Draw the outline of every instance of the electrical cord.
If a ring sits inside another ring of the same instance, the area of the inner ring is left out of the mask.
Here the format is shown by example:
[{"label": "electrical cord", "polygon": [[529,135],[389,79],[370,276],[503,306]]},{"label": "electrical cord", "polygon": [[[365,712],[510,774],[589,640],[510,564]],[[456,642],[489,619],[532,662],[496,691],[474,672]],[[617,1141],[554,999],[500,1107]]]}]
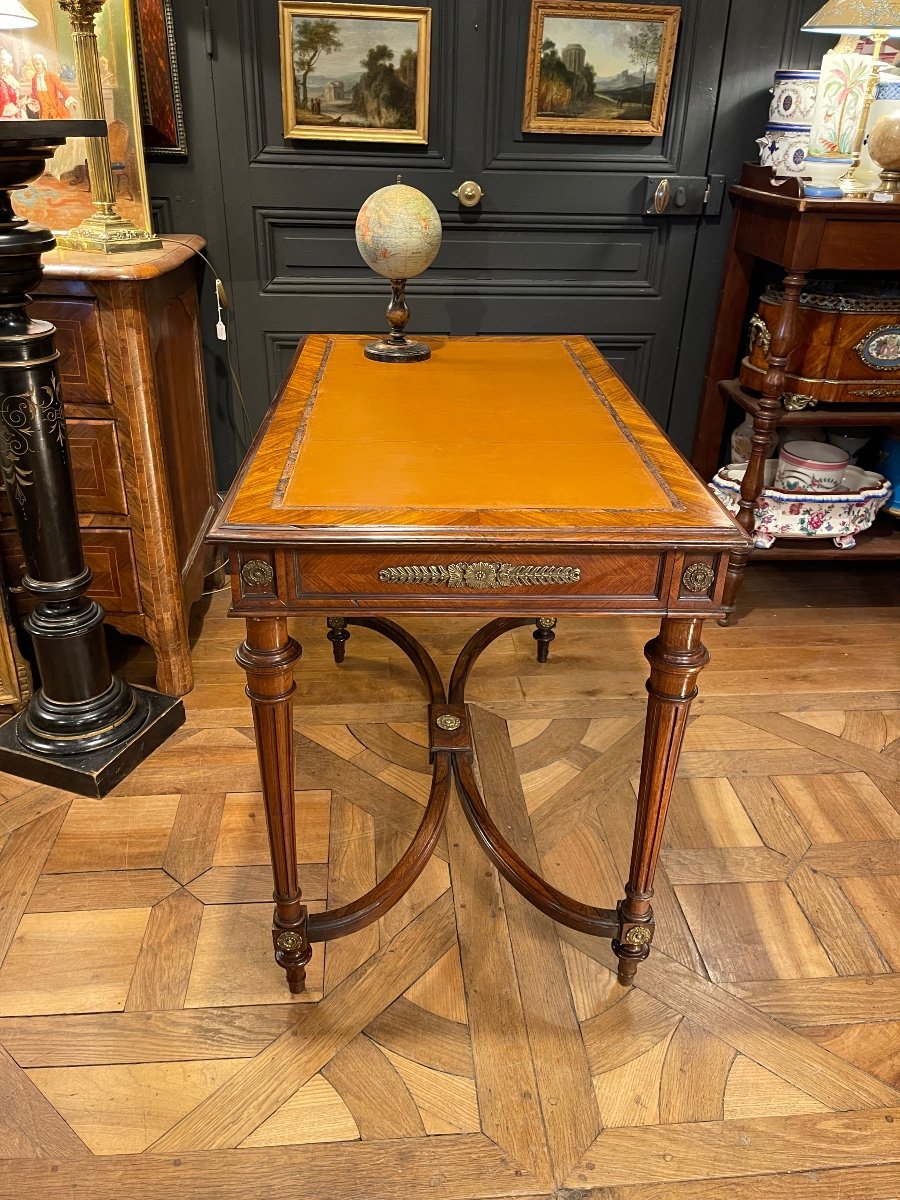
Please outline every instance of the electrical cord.
[{"label": "electrical cord", "polygon": [[235,426],[235,433],[238,439],[242,454],[246,454],[253,438],[254,428],[250,419],[241,384],[232,356],[231,344],[225,319],[226,315],[232,324],[235,319],[231,309],[230,301],[223,282],[213,263],[205,253],[175,235],[165,234],[167,238],[184,246],[200,257],[206,264],[213,274],[218,312],[217,333],[218,338],[225,343],[225,356],[227,369],[238,400],[244,427],[242,431]]}]

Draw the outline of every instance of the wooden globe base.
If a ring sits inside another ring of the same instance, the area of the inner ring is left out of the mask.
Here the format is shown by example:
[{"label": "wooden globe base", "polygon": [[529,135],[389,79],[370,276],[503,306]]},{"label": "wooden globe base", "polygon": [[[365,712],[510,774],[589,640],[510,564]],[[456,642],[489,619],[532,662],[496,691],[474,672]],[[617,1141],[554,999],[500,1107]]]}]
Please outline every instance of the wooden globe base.
[{"label": "wooden globe base", "polygon": [[410,311],[405,299],[406,279],[391,280],[392,298],[387,311],[387,316],[392,331],[389,337],[369,344],[364,351],[366,357],[375,361],[394,363],[419,362],[431,358],[431,349],[423,343],[409,340],[405,335],[405,329],[410,317]]},{"label": "wooden globe base", "polygon": [[390,338],[367,345],[364,352],[366,358],[376,361],[394,363],[419,362],[427,360],[431,357],[431,348],[424,343],[413,341],[401,336],[397,339]]}]

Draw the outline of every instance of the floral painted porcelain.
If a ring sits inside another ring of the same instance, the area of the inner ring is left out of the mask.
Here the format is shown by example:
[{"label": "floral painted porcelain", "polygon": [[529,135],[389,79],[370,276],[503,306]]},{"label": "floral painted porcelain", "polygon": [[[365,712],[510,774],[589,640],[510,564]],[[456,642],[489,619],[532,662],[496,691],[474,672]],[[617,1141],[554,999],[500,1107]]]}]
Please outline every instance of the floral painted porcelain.
[{"label": "floral painted porcelain", "polygon": [[854,53],[847,54],[831,51],[824,55],[815,111],[813,115],[810,153],[819,156],[854,155],[857,133],[865,112],[865,102],[872,66],[872,58]]},{"label": "floral painted porcelain", "polygon": [[810,123],[815,108],[821,72],[817,70],[780,70],[776,72],[769,117],[770,123]]},{"label": "floral painted porcelain", "polygon": [[848,451],[832,444],[793,440],[782,445],[779,455],[779,466],[774,485],[784,491],[798,493],[810,493],[833,492],[841,486],[845,471],[849,463]]},{"label": "floral painted porcelain", "polygon": [[[838,548],[851,548],[856,544],[855,535],[869,528],[891,494],[891,485],[882,475],[848,466],[839,492],[811,494],[799,494],[782,491],[772,486],[779,466],[777,459],[766,462],[766,486],[756,503],[755,546],[765,549],[771,547],[777,538],[832,538]],[[710,484],[710,489],[729,511],[736,515],[739,508],[741,482],[746,468],[746,464],[733,464],[719,471]]]}]

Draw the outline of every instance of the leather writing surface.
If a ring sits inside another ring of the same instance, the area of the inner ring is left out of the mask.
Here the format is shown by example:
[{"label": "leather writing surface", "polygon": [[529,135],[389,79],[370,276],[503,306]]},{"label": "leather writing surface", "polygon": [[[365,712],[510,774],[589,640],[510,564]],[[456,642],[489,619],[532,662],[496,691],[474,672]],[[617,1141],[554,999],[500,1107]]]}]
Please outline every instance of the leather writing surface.
[{"label": "leather writing surface", "polygon": [[425,363],[401,365],[370,362],[363,356],[364,339],[333,342],[281,500],[285,508],[464,509],[596,509],[672,511],[673,502],[644,454],[564,341],[444,341],[435,345],[432,359]]},{"label": "leather writing surface", "polygon": [[274,541],[336,545],[357,540],[394,544],[441,537],[454,542],[563,540],[588,546],[691,539],[694,545],[741,546],[746,537],[586,337],[516,337],[426,338],[434,353],[429,362],[403,365],[370,362],[363,353],[368,337],[309,335],[213,526],[212,540],[251,541],[270,535]]}]

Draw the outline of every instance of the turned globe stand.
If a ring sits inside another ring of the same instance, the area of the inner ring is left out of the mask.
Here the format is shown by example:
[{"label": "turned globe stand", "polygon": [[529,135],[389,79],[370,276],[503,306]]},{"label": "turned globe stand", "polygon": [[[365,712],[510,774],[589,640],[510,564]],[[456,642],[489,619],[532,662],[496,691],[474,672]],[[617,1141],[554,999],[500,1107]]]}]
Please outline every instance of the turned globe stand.
[{"label": "turned globe stand", "polygon": [[387,310],[387,318],[392,331],[387,338],[367,345],[364,352],[366,357],[374,361],[389,363],[410,363],[427,361],[431,356],[431,350],[429,346],[421,342],[412,341],[404,334],[411,315],[406,299],[406,279],[391,279],[392,298]]},{"label": "turned globe stand", "polygon": [[0,728],[0,770],[89,796],[103,796],[185,721],[181,702],[128,684],[112,674],[106,647],[102,607],[85,596],[93,577],[84,563],[60,385],[54,326],[28,319],[29,292],[39,284],[43,272],[41,256],[56,245],[52,233],[15,216],[9,193],[38,179],[54,152],[69,137],[104,137],[105,121],[0,121],[0,469],[24,554],[24,588],[38,602],[24,624],[32,640],[42,685],[24,711]]}]

